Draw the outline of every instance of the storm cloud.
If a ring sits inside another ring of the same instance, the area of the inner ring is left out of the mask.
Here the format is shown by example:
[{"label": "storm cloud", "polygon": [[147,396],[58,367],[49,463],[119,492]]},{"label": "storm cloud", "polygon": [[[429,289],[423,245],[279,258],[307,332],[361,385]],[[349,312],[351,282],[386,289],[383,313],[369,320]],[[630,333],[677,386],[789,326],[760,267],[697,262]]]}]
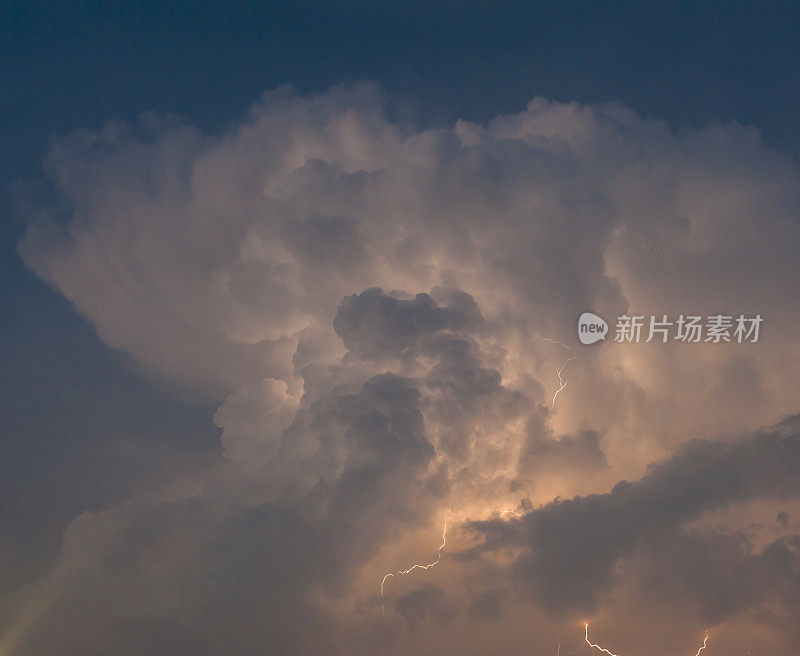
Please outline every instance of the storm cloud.
[{"label": "storm cloud", "polygon": [[[768,628],[774,654],[791,655],[789,616],[798,611],[796,509],[800,496],[800,439],[795,416],[800,371],[796,302],[800,172],[791,160],[766,147],[753,129],[730,123],[677,131],[618,105],[563,104],[536,98],[520,113],[426,130],[389,118],[378,87],[362,84],[304,97],[285,87],[267,93],[223,135],[209,136],[181,120],[148,114],[132,125],[117,121],[55,139],[42,166],[53,196],[28,198],[20,254],[31,269],[73,304],[107,346],[124,352],[154,379],[214,403],[222,440],[214,461],[190,472],[177,469],[124,503],[74,518],[51,571],[3,592],[0,656],[24,646],[36,654],[108,654],[126,648],[154,653],[431,653],[426,637],[459,635],[461,653],[487,653],[502,643],[508,653],[552,653],[552,635],[582,635],[578,617],[599,615],[617,636],[634,627],[624,608],[636,608],[636,627],[678,626],[648,653],[665,655],[692,642],[691,632],[713,625],[720,635],[735,636],[737,617]],[[576,344],[575,321],[586,310],[612,320],[621,314],[760,313],[765,319],[758,344]],[[761,503],[787,518],[769,525],[711,525],[715,512]],[[382,597],[378,586],[385,573],[433,560],[445,520],[450,539],[436,568],[393,578]],[[668,622],[645,613],[659,604],[655,589],[674,602]]]},{"label": "storm cloud", "polygon": [[[554,610],[585,614],[592,611],[600,598],[614,583],[614,564],[649,538],[662,545],[655,549],[658,553],[669,552],[662,544],[680,528],[703,513],[734,504],[765,498],[795,501],[800,497],[800,417],[795,416],[773,431],[728,444],[693,441],[683,446],[678,454],[666,461],[652,466],[641,480],[634,482],[620,481],[607,493],[554,501],[513,522],[494,521],[474,523],[472,528],[484,536],[484,542],[479,549],[491,551],[515,546],[521,549],[512,567],[517,582],[528,587],[535,602]],[[789,573],[799,564],[795,537],[766,546],[764,559],[780,551],[790,558]]]}]

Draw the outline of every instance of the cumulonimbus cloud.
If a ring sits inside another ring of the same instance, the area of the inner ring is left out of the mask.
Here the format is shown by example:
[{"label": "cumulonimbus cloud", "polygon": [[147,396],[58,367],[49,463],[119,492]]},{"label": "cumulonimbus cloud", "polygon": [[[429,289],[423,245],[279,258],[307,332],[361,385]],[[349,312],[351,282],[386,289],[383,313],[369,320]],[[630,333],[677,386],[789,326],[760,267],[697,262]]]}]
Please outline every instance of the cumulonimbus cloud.
[{"label": "cumulonimbus cloud", "polygon": [[[411,633],[464,630],[457,617],[504,622],[506,606],[530,602],[566,613],[602,608],[603,593],[636,585],[617,576],[619,563],[643,556],[637,547],[663,530],[673,545],[691,543],[686,523],[717,507],[775,497],[797,497],[796,434],[743,437],[797,409],[794,391],[800,378],[796,304],[800,172],[791,160],[764,146],[753,130],[732,124],[677,131],[617,105],[589,106],[534,99],[523,111],[480,125],[461,120],[451,127],[424,130],[392,121],[384,111],[380,91],[368,83],[305,97],[284,88],[265,94],[245,119],[220,136],[206,136],[182,121],[146,115],[135,126],[116,122],[55,139],[43,165],[57,202],[33,198],[20,253],[30,268],[72,302],[109,346],[130,353],[147,371],[216,400],[224,456],[198,480],[176,480],[144,499],[74,520],[50,583],[49,622],[26,621],[25,637],[43,653],[70,653],[60,633],[73,625],[70,645],[92,644],[105,653],[126,641],[152,653],[177,653],[176,643],[157,638],[173,630],[196,653],[246,652],[267,640],[276,653],[314,653],[335,642],[343,652],[403,649],[403,631],[377,618],[374,580],[416,551],[442,518],[479,520],[510,506],[527,514],[523,520],[469,523],[486,542],[442,563],[435,581],[387,600]],[[765,319],[758,344],[576,344],[575,319],[586,310],[610,320],[621,314],[760,313]],[[507,548],[518,551],[493,584],[477,581],[487,558]],[[93,619],[90,630],[74,629],[69,605],[81,593]],[[569,384],[550,407],[566,351],[557,342],[576,347],[576,356],[563,371]],[[795,554],[789,528],[764,554]],[[747,604],[716,614],[721,623]],[[675,596],[697,593],[673,585]]]}]

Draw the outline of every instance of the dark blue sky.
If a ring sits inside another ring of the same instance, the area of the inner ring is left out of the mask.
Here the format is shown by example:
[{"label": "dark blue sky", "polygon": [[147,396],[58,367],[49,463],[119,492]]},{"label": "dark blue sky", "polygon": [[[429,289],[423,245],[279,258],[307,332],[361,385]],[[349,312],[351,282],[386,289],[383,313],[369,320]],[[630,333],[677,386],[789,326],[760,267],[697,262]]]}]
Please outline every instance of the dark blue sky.
[{"label": "dark blue sky", "polygon": [[147,109],[184,115],[207,131],[218,131],[237,119],[263,91],[288,82],[302,92],[321,90],[341,81],[376,79],[389,94],[391,111],[420,124],[440,124],[460,117],[484,121],[499,113],[519,111],[534,94],[564,101],[620,101],[647,117],[665,120],[676,127],[729,119],[759,127],[768,143],[800,160],[800,4],[698,3],[471,2],[218,3],[208,7],[181,2],[144,2],[113,6],[7,2],[0,20],[2,71],[0,158],[2,245],[2,352],[0,516],[12,518],[0,528],[0,542],[26,540],[33,531],[44,535],[43,550],[54,544],[65,521],[84,508],[99,507],[125,494],[154,463],[118,450],[119,439],[163,444],[202,455],[217,448],[210,407],[193,399],[178,398],[140,375],[126,357],[104,348],[84,321],[22,266],[15,249],[23,227],[16,221],[12,191],[20,180],[33,181],[51,135],[100,124],[110,117],[134,118]]}]

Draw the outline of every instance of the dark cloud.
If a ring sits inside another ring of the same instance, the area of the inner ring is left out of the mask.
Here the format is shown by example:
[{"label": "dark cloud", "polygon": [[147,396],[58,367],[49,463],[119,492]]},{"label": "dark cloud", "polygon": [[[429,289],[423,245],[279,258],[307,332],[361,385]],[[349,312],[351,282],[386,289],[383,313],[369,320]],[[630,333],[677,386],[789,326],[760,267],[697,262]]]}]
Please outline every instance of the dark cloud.
[{"label": "dark cloud", "polygon": [[327,621],[305,601],[304,591],[326,565],[319,556],[323,545],[308,522],[276,507],[247,508],[239,506],[231,508],[209,500],[193,500],[125,508],[103,515],[85,517],[81,526],[74,526],[66,548],[80,548],[76,541],[92,541],[96,557],[88,557],[84,551],[81,562],[63,563],[57,598],[44,612],[41,629],[25,647],[37,654],[102,654],[138,651],[155,654],[194,653],[208,656],[232,650],[243,653],[314,653],[323,648]]},{"label": "dark cloud", "polygon": [[348,350],[362,358],[373,358],[385,355],[398,355],[424,337],[446,330],[455,330],[471,328],[479,324],[481,317],[474,300],[466,293],[450,293],[450,304],[442,307],[427,293],[419,293],[410,301],[390,295],[378,288],[372,288],[344,299],[340,305],[333,323],[334,328]]},{"label": "dark cloud", "polygon": [[521,456],[520,463],[525,467],[529,467],[537,471],[548,469],[560,471],[577,468],[582,469],[590,468],[595,469],[608,467],[601,445],[601,436],[597,431],[585,429],[574,435],[565,435],[555,438],[545,432],[542,425],[537,421],[529,424],[529,437],[526,443],[526,447]]},{"label": "dark cloud", "polygon": [[469,406],[475,397],[496,393],[502,390],[501,382],[502,378],[499,371],[484,367],[478,350],[475,344],[465,339],[444,335],[428,339],[421,351],[436,356],[437,361],[427,375],[426,382],[431,388],[448,391],[465,406]]},{"label": "dark cloud", "polygon": [[422,588],[405,594],[398,598],[395,603],[395,607],[405,621],[410,631],[416,631],[425,621],[430,621],[441,627],[445,627],[455,618],[457,611],[453,602],[448,599],[444,591],[434,586],[425,584]]},{"label": "dark cloud", "polygon": [[468,613],[474,617],[487,619],[498,620],[502,619],[503,609],[508,600],[509,595],[507,591],[502,589],[496,589],[492,590],[488,590],[477,595],[471,600]]},{"label": "dark cloud", "polygon": [[[132,504],[97,515],[86,515],[72,527],[65,550],[81,561],[61,563],[65,585],[43,618],[48,627],[29,644],[40,654],[112,653],[123,644],[155,654],[180,653],[216,654],[232,649],[241,653],[336,653],[324,647],[330,622],[306,598],[320,588],[335,596],[342,594],[353,571],[363,559],[368,559],[388,534],[419,522],[430,510],[422,501],[436,497],[436,483],[425,471],[435,452],[427,437],[420,407],[420,392],[409,379],[386,373],[366,379],[359,392],[343,393],[334,386],[328,398],[312,404],[313,423],[331,438],[338,437],[343,455],[338,476],[312,486],[304,498],[293,498],[286,504],[264,503],[245,505],[223,494],[208,492],[190,499]],[[447,601],[427,592],[398,601],[398,608],[413,626],[430,616],[439,625],[455,615]],[[70,624],[76,598],[93,622],[70,631],[69,641],[56,639]]]},{"label": "dark cloud", "polygon": [[748,614],[765,616],[784,630],[797,631],[794,619],[800,599],[800,535],[787,535],[765,545],[758,551],[742,533],[724,533],[694,530],[657,531],[643,539],[634,559],[639,589],[642,597],[655,596],[662,602],[685,605],[697,619],[707,626],[717,625],[730,618]]},{"label": "dark cloud", "polygon": [[619,482],[609,493],[555,501],[531,512],[518,522],[487,521],[474,523],[473,527],[485,540],[481,550],[490,551],[512,547],[521,550],[512,567],[517,582],[537,604],[554,611],[584,613],[595,607],[601,594],[609,590],[615,582],[614,566],[619,559],[632,553],[639,542],[649,535],[675,529],[705,512],[740,502],[770,497],[793,498],[800,496],[800,433],[796,432],[796,417],[772,432],[766,432],[736,443],[691,442],[670,460],[651,466],[640,482]]}]

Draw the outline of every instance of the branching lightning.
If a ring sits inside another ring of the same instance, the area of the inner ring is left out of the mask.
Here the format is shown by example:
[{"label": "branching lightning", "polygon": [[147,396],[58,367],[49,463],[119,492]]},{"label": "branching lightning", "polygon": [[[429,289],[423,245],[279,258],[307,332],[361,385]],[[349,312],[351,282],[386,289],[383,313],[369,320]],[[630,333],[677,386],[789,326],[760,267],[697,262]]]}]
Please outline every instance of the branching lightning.
[{"label": "branching lightning", "polygon": [[[389,572],[382,578],[379,588],[381,600],[381,617],[385,612],[385,606],[383,602],[385,595],[385,585],[389,578],[407,575],[416,570],[428,570],[436,566],[441,560],[443,551],[447,545],[447,521],[445,521],[442,533],[442,542],[438,548],[436,559],[428,564],[417,563],[404,570]],[[551,408],[554,407],[559,393],[566,388],[567,382],[562,375],[567,364],[576,359],[577,353],[574,349],[559,341],[549,338],[542,338],[543,340],[558,345],[570,353],[569,357],[564,360],[556,372],[559,384],[552,397]],[[589,637],[589,624],[587,620],[584,624],[584,643],[573,654],[577,653],[583,647],[587,646],[592,650],[596,650],[608,656],[621,656],[591,641]],[[499,512],[499,516],[504,517],[512,514],[516,519],[524,516],[512,509],[505,509]],[[703,643],[698,649],[694,656],[700,656],[703,651],[707,649],[710,634],[706,632]],[[556,656],[560,656],[561,644],[559,640],[557,647]]]},{"label": "branching lightning", "polygon": [[567,385],[567,381],[563,378],[562,373],[567,363],[573,360],[577,357],[576,350],[556,340],[549,338],[543,338],[544,340],[558,345],[570,352],[571,354],[560,366],[556,373],[559,381],[559,386],[552,397],[551,408],[554,407],[558,395]]},{"label": "branching lightning", "polygon": [[[417,563],[405,570],[398,570],[386,573],[382,579],[379,588],[381,598],[383,601],[385,594],[385,585],[388,579],[395,577],[407,575],[416,570],[427,570],[437,565],[441,561],[442,552],[446,545],[447,522],[445,520],[442,536],[442,544],[439,546],[436,559],[430,563],[425,564]],[[562,362],[561,366],[557,369],[556,373],[559,382],[559,386],[552,397],[551,408],[554,406],[559,393],[565,389],[567,382],[562,375],[567,363],[573,360],[578,356],[574,349],[559,341],[549,338],[543,338],[544,340],[560,346],[570,352],[570,356]],[[523,516],[519,513],[510,509],[506,509],[499,512],[500,516],[512,515],[519,519]],[[381,605],[381,616],[385,611],[385,605]]]},{"label": "branching lightning", "polygon": [[[427,564],[415,564],[405,570],[399,570],[387,573],[383,578],[380,585],[380,594],[382,601],[384,597],[384,588],[387,580],[396,576],[401,576],[409,574],[417,569],[428,570],[436,566],[441,560],[443,550],[446,546],[447,530],[447,522],[445,520],[442,535],[442,542],[437,551],[437,556],[435,560]],[[381,616],[385,611],[385,604],[381,605]]]},{"label": "branching lightning", "polygon": [[[379,588],[381,600],[381,616],[385,615],[385,606],[383,602],[385,594],[385,585],[389,578],[407,575],[416,570],[428,570],[436,566],[441,560],[443,551],[447,545],[447,521],[445,521],[442,533],[442,542],[438,548],[436,559],[428,564],[417,563],[404,570],[398,570],[385,574],[381,581]],[[584,621],[584,644],[571,654],[577,654],[583,647],[587,646],[592,650],[596,650],[608,656],[621,656],[593,642],[589,639],[589,622]],[[703,651],[707,649],[709,638],[708,631],[704,637],[703,643],[698,649],[694,656],[700,656]],[[505,509],[499,512],[500,516],[512,515],[518,518],[523,517],[520,513],[510,509]],[[561,646],[560,640],[558,643],[556,656],[560,656]]]},{"label": "branching lightning", "polygon": [[[379,588],[380,596],[383,603],[385,594],[385,585],[388,579],[395,577],[407,575],[416,570],[428,570],[434,567],[441,561],[442,553],[447,544],[447,522],[445,520],[442,533],[442,542],[438,548],[436,559],[430,563],[424,564],[417,563],[405,570],[398,570],[385,574],[381,581]],[[511,509],[505,509],[499,512],[500,516],[512,515],[517,518],[521,518],[523,515]],[[385,605],[381,603],[381,617],[385,612]]]},{"label": "branching lightning", "polygon": [[[585,644],[589,646],[591,649],[595,649],[610,656],[620,656],[606,649],[590,641],[588,632],[589,630],[589,626],[588,622],[584,622],[585,632],[584,638]],[[709,634],[706,632],[702,646],[696,652],[695,656],[700,656],[701,652],[707,648],[709,638]]]}]

